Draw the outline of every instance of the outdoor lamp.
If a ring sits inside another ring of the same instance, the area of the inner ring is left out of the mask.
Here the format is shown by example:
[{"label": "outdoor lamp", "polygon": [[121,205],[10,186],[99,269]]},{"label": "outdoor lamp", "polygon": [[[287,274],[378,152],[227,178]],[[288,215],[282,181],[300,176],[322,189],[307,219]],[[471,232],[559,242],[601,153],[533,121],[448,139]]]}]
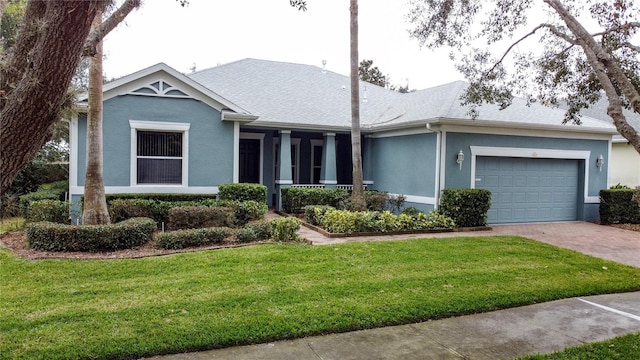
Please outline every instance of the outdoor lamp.
[{"label": "outdoor lamp", "polygon": [[461,171],[463,160],[464,162],[464,154],[462,150],[461,149],[457,155],[456,163],[459,164],[460,169]]},{"label": "outdoor lamp", "polygon": [[600,170],[598,171],[602,171],[602,168],[604,164],[604,158],[602,154],[600,154],[597,159],[596,162],[596,167]]}]

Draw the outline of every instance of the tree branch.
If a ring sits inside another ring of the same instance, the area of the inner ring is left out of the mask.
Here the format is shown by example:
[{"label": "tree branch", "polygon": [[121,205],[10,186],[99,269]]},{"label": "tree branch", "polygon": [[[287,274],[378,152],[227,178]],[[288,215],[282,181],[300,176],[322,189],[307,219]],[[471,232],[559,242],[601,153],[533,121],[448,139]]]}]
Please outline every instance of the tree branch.
[{"label": "tree branch", "polygon": [[640,28],[640,22],[630,22],[625,24],[618,26],[612,28],[604,31],[592,34],[591,33],[592,37],[600,36],[608,34],[613,32],[617,32],[621,30],[623,30],[627,31],[633,28]]},{"label": "tree branch", "polygon": [[121,23],[129,13],[141,5],[141,0],[125,0],[125,2],[104,21],[99,28],[91,31],[84,44],[83,56],[92,56],[96,54],[96,44],[100,41],[120,23]]}]

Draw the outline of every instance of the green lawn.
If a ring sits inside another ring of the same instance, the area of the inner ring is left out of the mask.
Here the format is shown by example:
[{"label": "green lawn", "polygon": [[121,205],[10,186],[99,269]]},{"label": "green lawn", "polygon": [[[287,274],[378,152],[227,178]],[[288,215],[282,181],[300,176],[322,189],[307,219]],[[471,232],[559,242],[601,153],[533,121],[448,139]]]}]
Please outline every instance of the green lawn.
[{"label": "green lawn", "polygon": [[517,237],[478,237],[346,244],[332,246],[268,245],[129,260],[62,260],[28,261],[17,258],[5,250],[0,250],[0,358],[95,359],[122,358],[214,348],[405,323],[491,310],[574,296],[636,290],[640,289],[640,269],[598,259]]},{"label": "green lawn", "polygon": [[592,360],[596,359],[621,360],[638,360],[640,357],[640,333],[636,333],[615,338],[610,340],[566,349],[552,354],[544,355],[536,355],[522,358],[519,360]]}]

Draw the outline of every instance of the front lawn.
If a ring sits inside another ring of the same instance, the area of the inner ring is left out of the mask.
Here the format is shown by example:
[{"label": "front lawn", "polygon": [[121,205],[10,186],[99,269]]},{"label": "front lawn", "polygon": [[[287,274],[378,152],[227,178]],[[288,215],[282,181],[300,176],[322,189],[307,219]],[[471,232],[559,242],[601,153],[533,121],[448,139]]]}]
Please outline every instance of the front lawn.
[{"label": "front lawn", "polygon": [[594,258],[522,238],[505,236],[353,243],[333,246],[274,245],[179,254],[168,256],[121,260],[52,260],[26,261],[0,248],[0,358],[95,359],[129,358],[262,342],[420,321],[516,306],[569,297],[640,289],[640,269]]},{"label": "front lawn", "polygon": [[561,351],[550,354],[528,356],[519,359],[521,360],[580,360],[603,359],[630,360],[637,360],[640,356],[640,333],[636,333],[614,338],[606,341],[568,348]]}]

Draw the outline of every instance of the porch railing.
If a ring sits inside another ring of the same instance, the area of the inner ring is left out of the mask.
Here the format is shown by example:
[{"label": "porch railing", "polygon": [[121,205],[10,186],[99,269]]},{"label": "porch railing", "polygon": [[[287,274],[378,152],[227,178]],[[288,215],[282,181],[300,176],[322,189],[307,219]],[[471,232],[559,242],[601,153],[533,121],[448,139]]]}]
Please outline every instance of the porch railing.
[{"label": "porch railing", "polygon": [[[291,187],[294,188],[324,188],[327,187],[323,184],[292,184]],[[353,185],[349,184],[338,184],[337,186],[336,184],[336,189],[347,190],[351,190],[353,189]],[[367,189],[367,184],[364,184],[364,189]]]}]

